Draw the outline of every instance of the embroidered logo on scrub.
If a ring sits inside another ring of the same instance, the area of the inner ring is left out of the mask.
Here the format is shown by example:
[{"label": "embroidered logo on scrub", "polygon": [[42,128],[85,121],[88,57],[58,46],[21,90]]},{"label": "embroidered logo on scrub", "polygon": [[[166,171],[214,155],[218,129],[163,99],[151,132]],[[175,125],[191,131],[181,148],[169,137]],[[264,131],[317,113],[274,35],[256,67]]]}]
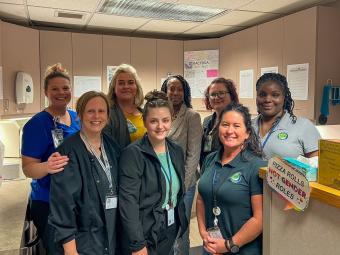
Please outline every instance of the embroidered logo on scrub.
[{"label": "embroidered logo on scrub", "polygon": [[238,173],[235,173],[229,178],[231,182],[235,183],[239,183],[241,180],[242,173],[240,172],[236,172]]},{"label": "embroidered logo on scrub", "polygon": [[288,138],[288,134],[284,132],[280,132],[278,135],[278,139],[281,140],[286,140]]}]

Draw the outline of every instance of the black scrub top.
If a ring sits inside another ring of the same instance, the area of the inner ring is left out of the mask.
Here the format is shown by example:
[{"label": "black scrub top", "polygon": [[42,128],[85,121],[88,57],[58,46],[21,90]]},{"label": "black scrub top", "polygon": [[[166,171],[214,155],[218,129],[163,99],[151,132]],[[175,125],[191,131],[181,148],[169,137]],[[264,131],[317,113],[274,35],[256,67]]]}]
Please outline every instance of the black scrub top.
[{"label": "black scrub top", "polygon": [[[221,213],[218,217],[218,224],[224,239],[230,238],[236,234],[241,228],[253,215],[251,200],[251,196],[263,193],[262,186],[262,182],[258,174],[259,168],[268,164],[260,158],[247,151],[240,153],[230,162],[222,166],[221,161],[222,149],[209,155],[206,159],[203,165],[203,174],[199,180],[198,190],[204,202],[206,228],[213,227],[214,216],[212,212],[213,204],[213,185],[214,173],[216,170],[215,185],[217,204],[221,209]],[[249,254],[258,255],[262,255],[262,236],[259,236],[253,241],[241,247],[238,254],[243,255]]]}]

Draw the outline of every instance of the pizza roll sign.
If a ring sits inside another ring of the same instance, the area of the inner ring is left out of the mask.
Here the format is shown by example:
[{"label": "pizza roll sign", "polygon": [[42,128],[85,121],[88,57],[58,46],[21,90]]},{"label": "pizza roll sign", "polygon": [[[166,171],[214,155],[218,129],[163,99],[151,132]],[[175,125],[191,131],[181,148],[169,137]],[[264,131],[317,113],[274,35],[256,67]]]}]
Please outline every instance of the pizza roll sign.
[{"label": "pizza roll sign", "polygon": [[271,158],[268,163],[268,169],[267,173],[266,178],[268,185],[289,202],[299,211],[303,211],[308,205],[310,194],[310,190],[309,183],[303,170],[291,165],[282,159],[277,157]]}]

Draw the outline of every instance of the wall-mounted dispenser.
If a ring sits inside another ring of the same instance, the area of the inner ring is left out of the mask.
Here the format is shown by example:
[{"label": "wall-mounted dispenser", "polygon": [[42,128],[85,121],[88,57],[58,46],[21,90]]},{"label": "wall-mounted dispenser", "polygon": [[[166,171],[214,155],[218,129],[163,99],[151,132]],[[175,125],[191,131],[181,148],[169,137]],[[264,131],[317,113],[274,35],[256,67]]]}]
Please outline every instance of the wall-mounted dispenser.
[{"label": "wall-mounted dispenser", "polygon": [[31,75],[28,74],[24,72],[18,72],[16,78],[16,100],[17,104],[28,103],[33,103],[33,81]]}]

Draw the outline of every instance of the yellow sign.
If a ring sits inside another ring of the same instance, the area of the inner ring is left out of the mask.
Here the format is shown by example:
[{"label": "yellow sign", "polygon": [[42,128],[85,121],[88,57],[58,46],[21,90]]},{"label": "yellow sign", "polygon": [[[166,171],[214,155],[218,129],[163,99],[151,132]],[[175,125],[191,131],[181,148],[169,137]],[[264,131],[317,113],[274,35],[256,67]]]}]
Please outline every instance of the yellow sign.
[{"label": "yellow sign", "polygon": [[318,183],[340,190],[340,140],[319,140],[319,160],[318,179]]}]

